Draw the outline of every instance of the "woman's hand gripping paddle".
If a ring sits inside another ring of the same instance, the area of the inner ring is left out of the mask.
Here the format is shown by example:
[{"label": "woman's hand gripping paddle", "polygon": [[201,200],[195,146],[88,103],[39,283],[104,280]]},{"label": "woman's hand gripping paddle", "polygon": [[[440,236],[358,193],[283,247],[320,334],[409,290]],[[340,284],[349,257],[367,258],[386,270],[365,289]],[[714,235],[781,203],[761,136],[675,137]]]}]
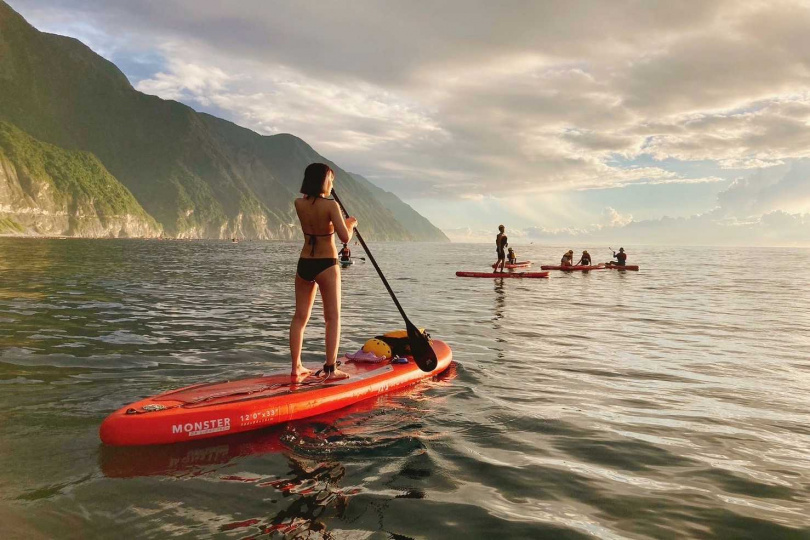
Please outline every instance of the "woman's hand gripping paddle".
[{"label": "woman's hand gripping paddle", "polygon": [[[438,358],[430,343],[429,336],[421,331],[409,320],[376,261],[359,232],[355,227],[355,234],[360,242],[369,259],[373,265],[392,299],[405,323],[411,352],[415,362],[422,371],[429,372],[434,370],[438,363]],[[349,215],[333,188],[332,195],[346,217],[350,216]]]}]

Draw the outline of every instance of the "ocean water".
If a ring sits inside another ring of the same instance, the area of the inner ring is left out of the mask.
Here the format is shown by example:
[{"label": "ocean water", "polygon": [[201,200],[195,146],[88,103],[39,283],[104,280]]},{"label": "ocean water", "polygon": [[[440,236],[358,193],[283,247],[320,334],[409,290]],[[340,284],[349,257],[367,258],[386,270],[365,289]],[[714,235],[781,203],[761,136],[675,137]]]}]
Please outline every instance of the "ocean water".
[{"label": "ocean water", "polygon": [[[289,366],[287,331],[293,307],[292,277],[299,244],[258,243],[0,239],[0,537],[292,538],[810,538],[810,251],[791,249],[625,247],[640,272],[559,273],[543,280],[456,279],[455,270],[485,270],[495,253],[489,245],[381,244],[371,246],[412,321],[451,345],[456,363],[445,375],[407,390],[324,416],[252,433],[162,447],[117,449],[102,447],[96,429],[107,414],[128,402],[169,389],[198,382],[244,377]],[[370,335],[404,326],[370,264],[357,264],[343,272],[343,352],[355,351]],[[323,325],[317,305],[306,338],[304,362],[322,363]],[[519,258],[555,265],[566,248],[518,244]],[[606,246],[569,246],[591,251],[596,261],[610,258]]]}]

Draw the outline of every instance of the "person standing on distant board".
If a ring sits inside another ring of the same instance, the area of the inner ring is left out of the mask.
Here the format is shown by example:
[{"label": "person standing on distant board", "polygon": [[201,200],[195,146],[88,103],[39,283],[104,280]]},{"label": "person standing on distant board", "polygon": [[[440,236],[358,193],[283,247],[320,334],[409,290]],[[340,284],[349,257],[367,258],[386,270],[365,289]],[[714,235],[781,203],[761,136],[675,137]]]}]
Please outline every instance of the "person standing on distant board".
[{"label": "person standing on distant board", "polygon": [[[498,259],[495,264],[495,268],[496,272],[504,272],[504,267],[506,259],[506,255],[505,251],[508,244],[508,239],[505,233],[505,225],[498,225],[499,232],[496,237],[496,251]],[[497,269],[500,265],[500,270]]]},{"label": "person standing on distant board", "polygon": [[300,191],[304,196],[296,199],[294,204],[306,242],[300,253],[295,279],[296,308],[290,327],[290,349],[292,361],[291,377],[300,380],[311,373],[301,362],[301,353],[304,331],[311,314],[316,292],[320,288],[326,329],[326,361],[323,368],[324,378],[329,379],[342,379],[350,376],[336,368],[340,332],[341,288],[341,277],[333,236],[335,232],[344,244],[349,243],[358,221],[353,217],[344,218],[338,203],[326,197],[331,194],[335,174],[327,164],[313,163],[306,168],[303,182]]}]

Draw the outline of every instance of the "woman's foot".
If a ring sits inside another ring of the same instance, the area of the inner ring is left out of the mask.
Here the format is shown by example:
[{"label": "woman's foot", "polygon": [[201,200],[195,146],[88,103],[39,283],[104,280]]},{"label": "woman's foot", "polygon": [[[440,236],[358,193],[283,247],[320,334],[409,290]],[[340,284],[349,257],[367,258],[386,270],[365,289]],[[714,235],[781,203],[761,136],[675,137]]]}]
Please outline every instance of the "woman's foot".
[{"label": "woman's foot", "polygon": [[351,376],[347,373],[342,371],[336,368],[335,371],[325,376],[325,380],[337,380],[346,379]]},{"label": "woman's foot", "polygon": [[349,374],[337,369],[336,365],[324,364],[323,375],[324,380],[339,380],[349,378],[350,376]]},{"label": "woman's foot", "polygon": [[300,364],[299,364],[291,370],[291,378],[297,381],[301,381],[302,380],[312,373],[312,371]]}]

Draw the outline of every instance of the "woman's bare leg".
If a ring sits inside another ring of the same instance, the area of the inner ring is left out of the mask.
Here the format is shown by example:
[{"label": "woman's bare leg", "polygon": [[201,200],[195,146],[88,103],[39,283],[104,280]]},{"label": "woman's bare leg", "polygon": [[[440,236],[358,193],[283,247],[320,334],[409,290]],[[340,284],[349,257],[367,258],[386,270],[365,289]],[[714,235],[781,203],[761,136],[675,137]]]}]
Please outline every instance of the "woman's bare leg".
[{"label": "woman's bare leg", "polygon": [[301,364],[301,353],[303,341],[304,330],[310,317],[317,287],[316,283],[309,282],[296,275],[295,284],[296,310],[290,326],[290,348],[292,363],[291,376],[297,378],[302,378],[312,372]]},{"label": "woman's bare leg", "polygon": [[[315,279],[319,287],[323,303],[326,332],[326,365],[336,365],[341,329],[340,315],[341,309],[341,279],[339,267],[335,265],[319,274]],[[326,377],[340,379],[348,377],[348,374],[336,369],[334,373]]]}]

